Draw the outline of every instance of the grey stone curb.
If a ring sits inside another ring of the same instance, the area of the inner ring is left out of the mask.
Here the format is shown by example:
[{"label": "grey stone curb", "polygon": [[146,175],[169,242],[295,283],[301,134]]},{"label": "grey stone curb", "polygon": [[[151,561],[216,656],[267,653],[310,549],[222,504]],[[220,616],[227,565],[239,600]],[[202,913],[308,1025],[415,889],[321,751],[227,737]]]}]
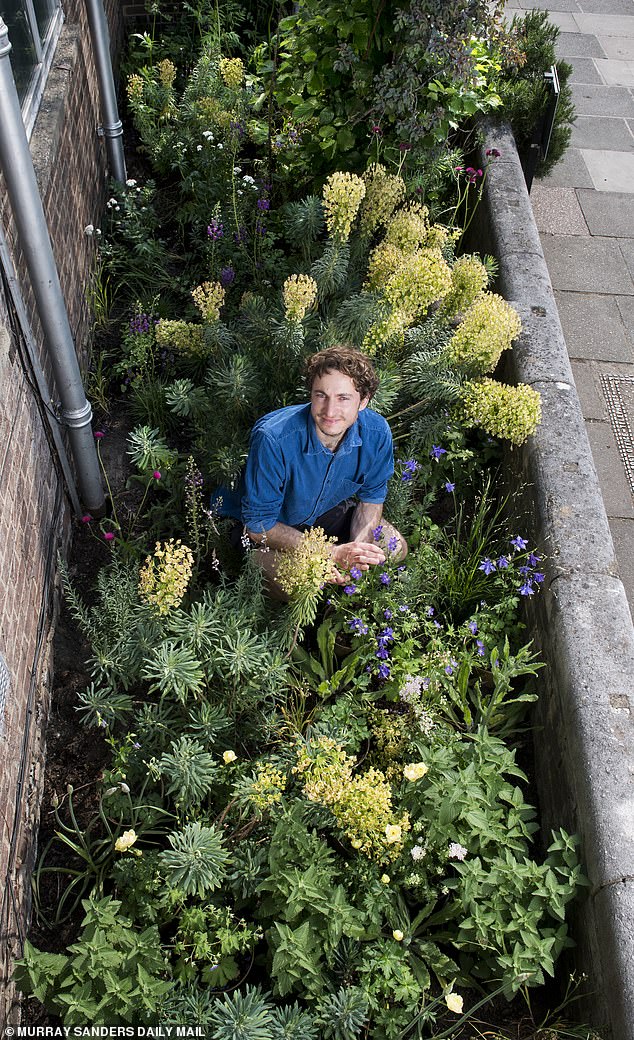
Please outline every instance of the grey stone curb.
[{"label": "grey stone curb", "polygon": [[508,128],[485,125],[479,165],[485,167],[487,149],[496,148],[501,154],[488,168],[471,243],[473,248],[493,254],[500,263],[499,292],[518,308],[524,330],[509,362],[508,380],[533,385],[542,395],[543,420],[535,435],[508,459],[513,482],[523,481],[525,504],[534,524],[531,536],[546,554],[544,591],[530,607],[532,633],[546,663],[536,721],[536,773],[545,833],[560,826],[581,836],[583,863],[591,885],[572,919],[576,966],[587,974],[592,995],[579,1012],[613,1040],[634,1040],[634,628],[623,585],[619,578],[611,535],[550,280],[512,134]]}]

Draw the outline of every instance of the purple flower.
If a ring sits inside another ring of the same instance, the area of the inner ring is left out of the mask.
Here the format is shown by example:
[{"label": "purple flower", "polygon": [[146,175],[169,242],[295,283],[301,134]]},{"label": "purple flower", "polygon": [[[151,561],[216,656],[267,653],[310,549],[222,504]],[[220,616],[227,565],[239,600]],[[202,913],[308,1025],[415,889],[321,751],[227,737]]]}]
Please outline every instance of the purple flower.
[{"label": "purple flower", "polygon": [[504,569],[508,568],[509,564],[509,559],[505,556],[500,556],[497,561],[497,565],[498,569]]},{"label": "purple flower", "polygon": [[112,532],[105,532],[103,536],[106,541],[111,542],[115,539],[115,534]]},{"label": "purple flower", "polygon": [[387,547],[389,552],[395,552],[399,544],[397,536],[392,536],[388,541]]},{"label": "purple flower", "polygon": [[383,611],[383,615],[386,620],[391,620],[393,616],[393,614],[391,610],[387,609]]},{"label": "purple flower", "polygon": [[433,606],[428,606],[430,607],[427,607],[425,612],[427,617],[433,617],[435,613],[435,608],[434,610]]},{"label": "purple flower", "polygon": [[381,640],[389,641],[393,641],[394,637],[394,630],[390,627],[386,627],[380,635]]},{"label": "purple flower", "polygon": [[477,650],[477,654],[480,656],[484,656],[485,651],[485,647],[483,642],[481,640],[477,640],[476,642]]},{"label": "purple flower", "polygon": [[437,461],[446,453],[446,449],[442,448],[441,446],[433,445],[430,453],[430,457],[436,461]]},{"label": "purple flower", "polygon": [[207,228],[208,237],[213,241],[221,239],[224,234],[223,224],[213,218]]},{"label": "purple flower", "polygon": [[86,514],[81,517],[81,522],[85,524],[90,524],[88,523],[92,522],[93,518],[90,514]]},{"label": "purple flower", "polygon": [[371,132],[376,135],[381,135],[382,133],[381,127],[377,124],[373,124],[371,128]]},{"label": "purple flower", "polygon": [[380,646],[378,650],[376,651],[375,656],[380,659],[385,660],[389,658],[389,652],[384,646]]},{"label": "purple flower", "polygon": [[384,586],[388,586],[390,584],[391,580],[390,576],[386,572],[382,572],[380,576],[380,581]]},{"label": "purple flower", "polygon": [[541,583],[544,581],[545,577],[544,573],[539,572],[535,572],[532,577],[533,581],[538,582],[536,583]]},{"label": "purple flower", "polygon": [[401,478],[401,482],[405,483],[411,481],[413,478],[413,474],[407,471],[402,474]]},{"label": "purple flower", "polygon": [[515,549],[520,550],[524,550],[528,544],[526,540],[520,536],[516,536],[515,538],[511,539],[510,543]]},{"label": "purple flower", "polygon": [[98,439],[102,439],[105,435],[103,431],[95,431],[94,434],[94,438],[100,440]]},{"label": "purple flower", "polygon": [[265,198],[258,198],[257,203],[257,208],[262,211],[268,211],[270,208],[270,201]]},{"label": "purple flower", "polygon": [[408,612],[409,608],[407,604],[403,604],[398,607],[399,612],[404,613]]},{"label": "purple flower", "polygon": [[489,575],[496,570],[496,565],[491,559],[487,557],[480,564],[478,568],[479,570],[483,571],[485,575]]},{"label": "purple flower", "polygon": [[232,284],[235,279],[235,271],[232,266],[228,266],[221,269],[220,274],[220,282],[223,287],[227,287]]},{"label": "purple flower", "polygon": [[372,532],[375,541],[379,541],[383,530],[383,525],[378,525]]},{"label": "purple flower", "polygon": [[494,158],[498,158],[501,156],[501,152],[496,148],[490,148],[492,149],[487,149],[485,153],[486,157]]},{"label": "purple flower", "polygon": [[160,471],[156,470],[153,473],[153,478],[158,481],[160,481],[162,476]]},{"label": "purple flower", "polygon": [[350,570],[350,575],[352,579],[357,580],[361,578],[362,574],[361,569],[357,566],[353,566]]},{"label": "purple flower", "polygon": [[378,674],[381,679],[388,679],[390,676],[390,669],[388,665],[381,663],[378,669]]},{"label": "purple flower", "polygon": [[403,464],[404,470],[408,472],[415,473],[419,467],[419,463],[415,459],[406,460]]},{"label": "purple flower", "polygon": [[141,748],[141,744],[138,742],[134,742],[133,745],[132,745],[135,750],[139,750]]},{"label": "purple flower", "polygon": [[528,556],[527,561],[530,566],[534,567],[541,561],[541,555],[530,552]]},{"label": "purple flower", "polygon": [[519,591],[521,596],[530,596],[534,595],[534,589],[532,583],[528,580],[520,587]]},{"label": "purple flower", "polygon": [[455,483],[449,481],[444,484],[445,489],[448,493],[453,492],[455,489]]},{"label": "purple flower", "polygon": [[453,669],[451,665],[447,665],[444,670],[445,670],[445,673],[449,676],[453,674]]},{"label": "purple flower", "polygon": [[352,584],[351,584],[344,586],[344,593],[347,595],[353,595],[357,590],[356,585]]},{"label": "purple flower", "polygon": [[468,627],[471,633],[475,635],[478,631],[478,626],[476,622],[472,621],[468,623]]}]

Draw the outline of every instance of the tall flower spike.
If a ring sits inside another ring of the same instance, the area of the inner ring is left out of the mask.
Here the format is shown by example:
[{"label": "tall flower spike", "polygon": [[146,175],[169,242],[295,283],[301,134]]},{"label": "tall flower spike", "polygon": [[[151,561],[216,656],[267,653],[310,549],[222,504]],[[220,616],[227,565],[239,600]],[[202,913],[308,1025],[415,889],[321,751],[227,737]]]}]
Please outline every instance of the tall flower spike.
[{"label": "tall flower spike", "polygon": [[305,274],[295,274],[288,277],[283,286],[283,296],[286,318],[290,321],[298,322],[302,320],[307,312],[312,308],[317,298],[318,287],[313,278]]},{"label": "tall flower spike", "polygon": [[366,186],[362,179],[354,174],[339,172],[335,172],[326,180],[323,191],[323,203],[327,228],[330,235],[336,242],[343,243],[348,240],[352,226],[366,192]]}]

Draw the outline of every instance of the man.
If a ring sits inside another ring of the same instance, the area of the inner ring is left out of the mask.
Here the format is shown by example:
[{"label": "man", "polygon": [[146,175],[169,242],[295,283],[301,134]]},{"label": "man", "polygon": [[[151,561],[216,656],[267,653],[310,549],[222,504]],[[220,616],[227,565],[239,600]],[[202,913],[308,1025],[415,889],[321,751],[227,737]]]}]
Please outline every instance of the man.
[{"label": "man", "polygon": [[342,585],[350,581],[345,572],[356,566],[362,571],[386,561],[385,546],[397,546],[395,555],[403,559],[408,549],[401,535],[382,517],[388,481],[394,470],[391,432],[385,419],[367,407],[379,384],[371,361],[359,351],[343,347],[325,349],[310,357],[306,364],[306,383],[311,395],[309,404],[285,407],[263,416],[253,427],[246,467],[237,493],[223,494],[223,512],[240,520],[251,542],[260,547],[257,560],[267,576],[271,593],[279,598],[286,598],[275,581],[277,554],[297,547],[306,528],[319,527],[337,540],[332,550],[333,567],[331,581]]}]

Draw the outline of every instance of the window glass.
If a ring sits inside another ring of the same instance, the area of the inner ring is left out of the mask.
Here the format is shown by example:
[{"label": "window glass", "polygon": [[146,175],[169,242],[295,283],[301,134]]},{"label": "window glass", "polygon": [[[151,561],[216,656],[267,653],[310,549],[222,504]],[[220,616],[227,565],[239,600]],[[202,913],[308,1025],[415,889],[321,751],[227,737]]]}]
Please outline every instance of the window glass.
[{"label": "window glass", "polygon": [[9,55],[27,132],[30,136],[35,121],[63,18],[60,0],[0,0],[0,13],[7,26],[11,49]]},{"label": "window glass", "polygon": [[21,101],[23,100],[31,80],[34,68],[37,64],[38,58],[26,8],[23,3],[7,0],[3,0],[0,11],[7,26],[9,41],[11,45],[10,58],[17,90]]},{"label": "window glass", "polygon": [[53,0],[33,0],[33,4],[34,12],[39,32],[41,45],[44,45],[48,31],[52,21],[57,5]]}]

